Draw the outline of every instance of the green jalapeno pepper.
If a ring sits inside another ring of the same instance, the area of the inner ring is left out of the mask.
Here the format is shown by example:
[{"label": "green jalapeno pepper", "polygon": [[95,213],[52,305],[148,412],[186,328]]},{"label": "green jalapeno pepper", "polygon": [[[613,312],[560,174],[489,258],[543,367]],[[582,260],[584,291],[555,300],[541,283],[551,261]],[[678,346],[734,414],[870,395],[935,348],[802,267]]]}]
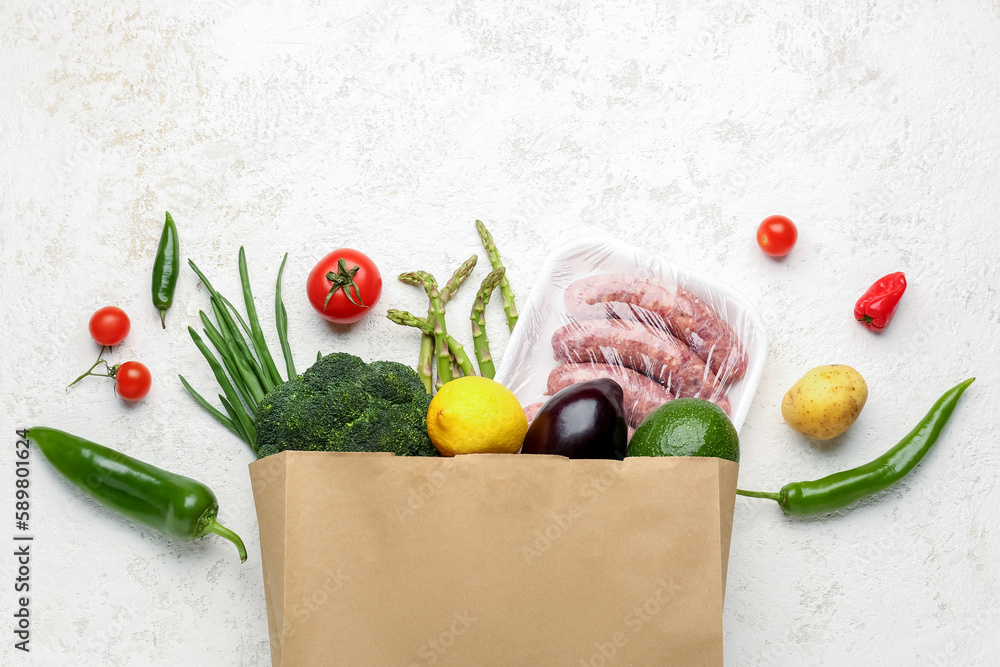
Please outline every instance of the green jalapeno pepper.
[{"label": "green jalapeno pepper", "polygon": [[162,326],[165,328],[165,315],[172,303],[180,268],[179,239],[177,229],[170,213],[166,211],[166,218],[155,259],[153,268],[152,281],[152,296],[153,304],[160,312]]},{"label": "green jalapeno pepper", "polygon": [[807,515],[835,511],[887,488],[900,480],[913,469],[936,442],[943,428],[953,412],[960,397],[975,378],[969,378],[946,392],[909,434],[883,455],[870,462],[852,469],[832,474],[817,480],[785,484],[777,493],[736,490],[739,495],[775,500],[786,513],[796,515]]},{"label": "green jalapeno pepper", "polygon": [[210,533],[215,533],[233,542],[237,548],[242,563],[247,557],[245,546],[237,534],[221,525],[216,519],[219,507],[216,496],[207,486],[193,479],[164,470],[83,438],[53,428],[33,427],[28,430],[28,437],[36,443],[44,455],[61,474],[90,496],[108,507],[173,539],[188,541],[200,538]]}]

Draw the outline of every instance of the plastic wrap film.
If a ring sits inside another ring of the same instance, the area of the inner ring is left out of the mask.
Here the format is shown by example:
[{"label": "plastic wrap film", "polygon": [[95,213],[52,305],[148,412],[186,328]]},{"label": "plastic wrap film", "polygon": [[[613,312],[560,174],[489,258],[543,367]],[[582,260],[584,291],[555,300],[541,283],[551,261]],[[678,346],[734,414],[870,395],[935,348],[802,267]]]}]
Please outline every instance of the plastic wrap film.
[{"label": "plastic wrap film", "polygon": [[607,376],[622,385],[630,434],[646,416],[662,404],[677,397],[700,397],[722,406],[739,430],[749,409],[766,359],[766,335],[760,318],[744,295],[712,278],[623,243],[601,238],[584,238],[560,247],[544,264],[526,302],[495,378],[516,394],[531,421],[548,397],[574,383]]}]

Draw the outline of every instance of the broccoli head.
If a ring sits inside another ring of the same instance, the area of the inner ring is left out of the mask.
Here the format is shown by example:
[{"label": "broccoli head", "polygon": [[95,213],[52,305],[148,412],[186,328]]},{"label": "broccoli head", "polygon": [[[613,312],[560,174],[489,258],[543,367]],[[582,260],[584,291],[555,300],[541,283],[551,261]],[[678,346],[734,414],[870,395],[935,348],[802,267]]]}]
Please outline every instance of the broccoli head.
[{"label": "broccoli head", "polygon": [[400,455],[438,456],[426,432],[426,415],[431,399],[416,372],[411,368],[397,362],[377,361],[367,364],[357,357],[346,353],[333,353],[321,358],[308,370],[271,390],[258,405],[254,422],[259,458],[285,450],[364,452],[390,452]]}]

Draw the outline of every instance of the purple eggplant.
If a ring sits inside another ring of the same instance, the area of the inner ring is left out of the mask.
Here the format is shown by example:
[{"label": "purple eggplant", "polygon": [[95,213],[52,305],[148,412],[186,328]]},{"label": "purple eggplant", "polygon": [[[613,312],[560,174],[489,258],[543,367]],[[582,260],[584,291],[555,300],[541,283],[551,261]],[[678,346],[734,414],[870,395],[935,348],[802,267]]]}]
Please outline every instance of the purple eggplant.
[{"label": "purple eggplant", "polygon": [[573,459],[623,459],[627,448],[627,428],[624,415],[623,390],[616,381],[606,378],[600,378],[571,385],[554,394],[541,408],[532,422],[525,437],[521,453],[561,455]]}]

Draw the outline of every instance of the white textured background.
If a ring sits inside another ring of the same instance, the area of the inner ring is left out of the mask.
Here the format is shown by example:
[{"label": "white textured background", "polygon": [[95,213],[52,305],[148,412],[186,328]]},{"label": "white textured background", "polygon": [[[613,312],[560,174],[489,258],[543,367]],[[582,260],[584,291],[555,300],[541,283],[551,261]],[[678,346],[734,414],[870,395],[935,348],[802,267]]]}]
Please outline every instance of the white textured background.
[{"label": "white textured background", "polygon": [[[412,362],[418,338],[380,317],[389,306],[421,311],[424,297],[392,277],[420,267],[443,277],[479,247],[472,220],[487,220],[505,256],[514,290],[523,300],[550,249],[579,234],[611,235],[735,284],[757,305],[769,329],[768,366],[742,432],[742,486],[767,490],[867,461],[899,439],[947,387],[977,375],[940,444],[903,484],[851,510],[814,520],[790,520],[768,501],[738,500],[725,615],[727,665],[979,665],[1000,661],[998,573],[1000,554],[997,430],[1000,135],[1000,4],[995,0],[548,3],[518,2],[199,2],[8,0],[0,5],[0,366],[3,439],[0,482],[0,542],[13,537],[13,429],[42,423],[76,432],[208,483],[220,497],[222,520],[245,537],[252,557],[241,567],[230,544],[218,538],[175,544],[83,500],[33,452],[32,653],[13,651],[13,556],[0,548],[0,663],[49,665],[262,665],[268,660],[265,608],[245,447],[190,401],[175,376],[179,372],[207,392],[214,382],[185,331],[208,302],[194,275],[185,269],[164,332],[149,299],[149,270],[166,209],[178,220],[184,257],[194,258],[223,292],[237,297],[236,252],[244,243],[260,301],[269,304],[281,254],[291,253],[284,283],[294,350],[303,369],[320,348]],[[830,447],[818,449],[785,428],[777,407],[786,388],[811,366],[850,363],[868,379],[871,398],[855,427]],[[383,268],[387,288],[375,313],[353,329],[325,326],[311,312],[300,287],[317,257],[342,244],[366,249]],[[112,360],[140,359],[156,374],[153,392],[138,405],[125,405],[98,379],[63,389],[97,354],[85,327],[92,311],[114,303],[130,312],[134,330]],[[871,281],[894,270],[906,271],[910,285],[890,329],[877,337],[851,321],[852,304]],[[797,221],[801,241],[783,262],[763,257],[753,242],[756,223],[773,212]],[[493,314],[495,352],[501,353],[508,336]],[[452,308],[465,313],[470,290]]]}]

